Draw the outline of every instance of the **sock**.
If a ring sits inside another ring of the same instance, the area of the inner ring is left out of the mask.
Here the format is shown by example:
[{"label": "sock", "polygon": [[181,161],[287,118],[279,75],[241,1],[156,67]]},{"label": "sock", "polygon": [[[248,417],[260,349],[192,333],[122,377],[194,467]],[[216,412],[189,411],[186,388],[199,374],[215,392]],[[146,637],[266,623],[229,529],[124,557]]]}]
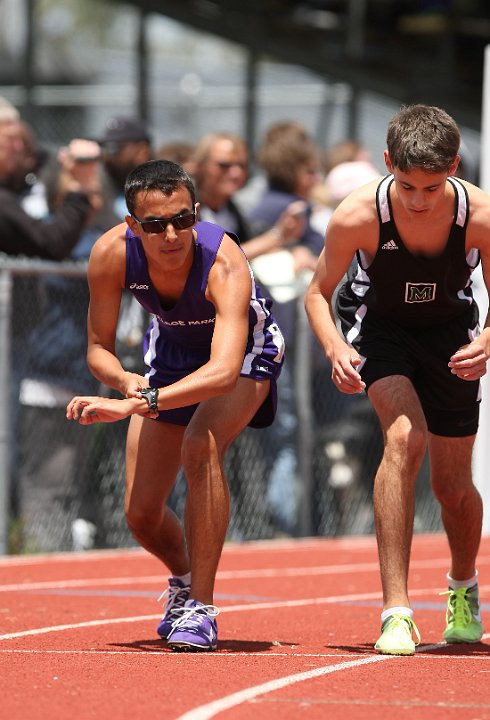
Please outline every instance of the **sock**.
[{"label": "sock", "polygon": [[448,584],[450,589],[456,590],[463,587],[470,589],[472,589],[477,586],[478,580],[478,571],[475,571],[475,575],[469,579],[463,580],[456,580],[451,577],[449,573],[447,573],[447,578]]},{"label": "sock", "polygon": [[454,580],[447,572],[447,578],[449,586],[449,589],[454,590],[461,588],[467,588],[468,592],[467,595],[468,599],[470,592],[472,601],[470,606],[474,619],[481,623],[480,606],[480,602],[478,586],[478,571],[475,571],[475,575],[471,578],[462,581]]},{"label": "sock", "polygon": [[400,606],[397,606],[388,608],[381,613],[381,623],[383,624],[390,617],[396,614],[406,616],[412,619],[413,617],[413,611],[411,608]]},{"label": "sock", "polygon": [[183,584],[189,586],[191,583],[191,572],[189,572],[184,575],[180,576],[173,576],[177,579]]}]

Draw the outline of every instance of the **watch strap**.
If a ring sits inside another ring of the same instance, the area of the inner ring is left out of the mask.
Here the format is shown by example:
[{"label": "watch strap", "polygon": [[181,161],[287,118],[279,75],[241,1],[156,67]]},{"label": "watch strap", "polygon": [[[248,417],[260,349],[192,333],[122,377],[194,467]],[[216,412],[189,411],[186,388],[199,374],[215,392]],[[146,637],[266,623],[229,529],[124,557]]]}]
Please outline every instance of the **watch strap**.
[{"label": "watch strap", "polygon": [[146,401],[150,410],[153,412],[158,412],[158,388],[149,387],[141,389],[141,395]]}]

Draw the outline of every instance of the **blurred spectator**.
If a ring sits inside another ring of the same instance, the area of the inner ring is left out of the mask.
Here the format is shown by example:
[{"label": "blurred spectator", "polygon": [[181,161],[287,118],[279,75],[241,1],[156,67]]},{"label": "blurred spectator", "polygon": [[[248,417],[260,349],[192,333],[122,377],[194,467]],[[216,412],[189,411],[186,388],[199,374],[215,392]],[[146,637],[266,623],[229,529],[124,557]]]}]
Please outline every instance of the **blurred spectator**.
[{"label": "blurred spectator", "polygon": [[[116,449],[124,447],[123,439],[126,429],[124,423],[103,427],[97,437],[90,434],[86,437],[61,429],[55,451],[45,463],[32,452],[25,465],[25,483],[33,482],[33,467],[39,466],[45,480],[44,508],[47,513],[49,494],[58,513],[57,536],[44,534],[43,541],[59,548],[87,549],[94,546],[111,546],[109,536],[113,526],[112,509],[120,499],[117,488],[107,474],[107,467],[113,463],[115,478],[123,473],[124,453]],[[88,370],[86,363],[86,320],[89,297],[86,281],[56,278],[47,280],[46,292],[49,303],[45,319],[33,334],[33,341],[39,344],[40,351],[32,363],[33,375],[24,386],[24,390],[33,385],[50,390],[49,395],[43,394],[45,401],[56,391],[56,406],[65,405],[66,395],[97,392],[98,383]],[[100,171],[102,191],[102,205],[74,252],[73,259],[88,259],[94,241],[110,228],[124,221],[127,211],[124,195],[126,176],[138,165],[152,159],[152,135],[145,122],[139,117],[127,115],[110,117],[106,122],[98,140],[101,151]],[[141,307],[127,292],[123,294],[116,339],[117,346],[126,368],[133,371],[140,371],[141,361],[139,346],[148,320]],[[50,208],[55,208],[63,196],[63,188],[54,166],[46,176]],[[59,372],[50,340],[59,331],[65,339],[63,346],[64,372]],[[57,422],[66,424],[64,414],[57,409],[46,413],[54,432]],[[62,474],[73,479],[60,493]],[[114,448],[110,456],[102,458],[98,448]],[[30,419],[42,411],[31,405],[29,409]],[[87,445],[91,439],[96,444],[87,453]],[[40,526],[38,522],[37,532],[38,542]]]},{"label": "blurred spectator", "polygon": [[[91,436],[67,425],[64,411],[67,401],[76,393],[96,394],[100,385],[88,370],[86,359],[86,321],[89,299],[86,277],[76,278],[59,275],[45,275],[41,281],[42,316],[28,337],[25,354],[25,373],[20,388],[20,453],[17,479],[24,551],[55,551],[85,548],[74,543],[73,526],[80,528],[81,522],[90,547],[96,540],[97,523],[85,520],[86,516],[97,520],[99,494],[94,486],[94,468],[89,469]],[[63,201],[65,192],[58,163],[50,163],[41,174],[45,191],[49,216],[53,215]],[[95,241],[104,231],[93,224],[84,230],[79,241],[68,257],[73,260],[87,260]]]},{"label": "blurred spectator", "polygon": [[297,535],[298,511],[302,490],[298,475],[297,438],[298,419],[293,377],[295,354],[298,302],[306,287],[305,276],[313,271],[319,254],[323,246],[323,236],[311,226],[311,191],[320,178],[320,161],[318,147],[300,123],[286,121],[270,126],[262,139],[256,160],[266,175],[267,187],[248,217],[254,232],[264,232],[274,226],[284,209],[292,204],[301,207],[304,220],[303,230],[295,244],[279,253],[258,258],[253,263],[255,273],[259,281],[266,286],[275,301],[275,312],[286,339],[286,358],[278,388],[279,400],[277,417],[272,427],[267,429],[264,436],[268,448],[270,467],[268,486],[268,501],[278,530],[290,535]]},{"label": "blurred spectator", "polygon": [[184,141],[174,141],[160,145],[155,152],[154,159],[160,159],[173,161],[183,167],[189,175],[194,176],[196,170],[194,157],[195,149],[195,144]]},{"label": "blurred spectator", "polygon": [[[196,183],[197,195],[200,204],[199,215],[200,219],[216,223],[237,234],[240,240],[242,248],[250,261],[273,254],[297,240],[304,233],[304,203],[296,198],[284,203],[273,222],[254,233],[250,228],[244,213],[235,201],[235,195],[246,185],[249,174],[249,155],[247,145],[243,138],[232,133],[220,132],[204,136],[197,145],[194,156],[195,164],[194,178]],[[259,520],[264,527],[264,534],[273,532],[271,526],[269,508],[262,505],[263,517]],[[243,489],[231,487],[232,494],[240,502]]]},{"label": "blurred spectator", "polygon": [[[381,178],[381,173],[371,160],[370,152],[355,141],[348,140],[333,147],[329,152],[329,170],[321,184],[324,189],[326,206],[321,209],[317,207],[312,222],[317,229],[321,228],[324,235],[331,212],[353,191],[374,180]],[[354,256],[353,263],[357,262]]]},{"label": "blurred spectator", "polygon": [[[86,363],[86,321],[89,297],[86,280],[59,276],[48,276],[43,279],[43,315],[29,337],[26,365],[28,373],[22,380],[20,398],[22,409],[22,454],[19,471],[25,548],[40,551],[87,549],[95,545],[107,545],[106,526],[111,523],[106,516],[112,498],[106,498],[100,486],[105,480],[101,475],[99,454],[87,448],[95,436],[66,426],[65,411],[67,400],[75,394],[95,394],[100,385],[89,372]],[[127,211],[124,199],[124,186],[127,174],[139,164],[151,158],[150,134],[143,121],[133,117],[116,117],[108,120],[99,141],[102,151],[99,169],[102,190],[100,208],[69,257],[74,260],[87,260],[96,239],[111,227],[123,221]],[[147,323],[140,306],[126,294],[122,304],[117,340],[128,369],[134,369],[133,364],[140,363],[139,343]],[[47,163],[42,174],[50,217],[54,216],[64,201],[67,187],[58,162]],[[107,445],[118,445],[119,436],[126,429],[112,426],[101,429]]]},{"label": "blurred spectator", "polygon": [[60,260],[68,255],[78,240],[86,223],[93,213],[100,199],[97,166],[99,151],[97,144],[87,140],[72,140],[68,147],[60,150],[59,159],[63,178],[67,191],[61,204],[49,222],[31,217],[22,207],[22,194],[19,189],[18,171],[24,147],[21,135],[18,112],[3,99],[0,105],[0,251],[12,255],[25,255]]},{"label": "blurred spectator", "polygon": [[[42,315],[30,334],[26,356],[26,374],[22,381],[20,397],[22,405],[22,453],[19,476],[26,548],[45,551],[88,548],[96,544],[109,545],[105,530],[110,523],[107,514],[113,500],[103,495],[106,490],[100,487],[106,480],[98,452],[89,452],[87,447],[94,436],[66,427],[64,410],[66,399],[77,393],[95,394],[99,384],[88,371],[86,363],[86,322],[88,299],[86,280],[49,275],[42,282]],[[111,227],[123,221],[127,211],[124,200],[124,183],[128,172],[151,157],[150,133],[142,121],[132,117],[118,117],[109,119],[100,140],[102,153],[99,165],[102,193],[99,209],[82,235],[70,257],[75,260],[86,260],[97,237]],[[140,364],[139,342],[147,323],[139,305],[127,295],[123,299],[117,338],[127,368],[135,369],[132,362]],[[54,217],[64,200],[67,189],[65,179],[58,162],[54,161],[47,164],[41,173],[50,216]],[[126,431],[124,426],[103,427],[99,435],[104,435],[105,446],[122,446],[118,436]],[[122,455],[115,460],[117,467],[125,461]]]},{"label": "blurred spectator", "polygon": [[276,250],[296,240],[301,234],[304,223],[298,212],[298,207],[285,205],[282,212],[264,232],[252,233],[246,219],[234,198],[235,194],[244,187],[248,179],[249,155],[245,140],[236,134],[224,132],[205,135],[197,144],[194,156],[195,167],[194,174],[198,199],[201,204],[199,212],[199,219],[216,223],[237,234],[243,249],[250,260],[262,254]]},{"label": "blurred spectator", "polygon": [[320,232],[324,234],[333,210],[351,191],[380,176],[380,173],[371,160],[371,156],[368,150],[354,140],[347,140],[333,146],[325,153],[324,162],[325,176],[319,184],[313,189],[313,197],[316,201],[313,212],[312,225]]},{"label": "blurred spectator", "polygon": [[[36,174],[42,163],[42,157],[38,152],[30,127],[21,121],[18,111],[2,97],[0,103],[0,251],[10,255],[36,256],[47,259],[62,260],[70,254],[99,205],[100,199],[100,186],[97,174],[97,166],[100,153],[98,145],[91,141],[76,139],[58,153],[59,170],[65,189],[63,200],[52,217],[47,218],[43,187]],[[12,514],[16,515],[19,510],[18,486],[16,479],[18,456],[19,387],[26,368],[29,333],[40,317],[41,309],[37,292],[39,283],[32,278],[22,276],[14,279],[12,318],[23,317],[23,323],[13,323],[11,338],[10,415],[12,442],[10,460],[12,484],[10,489]]]},{"label": "blurred spectator", "polygon": [[[344,533],[352,519],[352,509],[356,496],[367,497],[366,491],[371,489],[376,459],[382,456],[382,439],[378,423],[366,395],[357,394],[336,398],[329,392],[332,387],[329,370],[323,378],[321,373],[316,373],[314,399],[317,423],[320,428],[314,453],[317,457],[318,475],[314,483],[316,496],[322,499],[322,505],[327,492],[336,511],[329,520],[335,523],[335,532]],[[381,174],[370,158],[370,153],[357,142],[345,141],[332,149],[329,155],[330,169],[322,183],[328,208],[315,213],[313,223],[321,223],[324,233],[332,210],[354,190],[372,181],[380,178]],[[356,522],[360,522],[365,509],[362,509]],[[335,407],[335,422],[332,416],[332,407]],[[320,405],[316,400],[319,396],[323,401]],[[368,505],[367,518],[372,515]],[[353,257],[352,267],[358,262]],[[360,508],[366,508],[364,501]]]},{"label": "blurred spectator", "polygon": [[108,119],[104,127],[102,135],[98,138],[98,142],[102,149],[102,156],[104,175],[104,212],[114,211],[113,222],[104,220],[102,224],[108,228],[123,220],[127,211],[124,198],[124,186],[127,175],[138,165],[152,159],[152,137],[149,129],[142,119],[132,116],[116,116]]},{"label": "blurred spectator", "polygon": [[296,271],[304,269],[314,270],[317,257],[323,247],[323,237],[311,227],[309,221],[311,214],[311,193],[320,176],[320,162],[318,148],[303,126],[295,122],[283,121],[270,127],[262,139],[257,155],[257,162],[266,175],[267,187],[255,206],[249,214],[249,221],[254,232],[264,232],[274,225],[286,207],[299,201],[306,219],[301,235],[297,238],[297,242],[291,249]]},{"label": "blurred spectator", "polygon": [[[104,204],[94,223],[101,229],[101,234],[124,220],[127,211],[124,195],[124,187],[127,175],[138,165],[153,159],[152,134],[146,123],[137,116],[128,115],[111,117],[106,122],[102,133],[98,140],[102,150],[102,180]],[[124,292],[117,334],[118,353],[128,370],[140,371],[141,359],[140,346],[147,323],[147,317],[142,308],[129,293]],[[115,426],[106,432],[122,432]]]},{"label": "blurred spectator", "polygon": [[44,217],[48,214],[48,210],[44,185],[39,176],[49,157],[48,153],[40,147],[30,125],[24,121],[19,121],[17,128],[21,148],[14,171],[11,175],[9,181],[10,189],[18,193],[21,204],[24,209],[31,216],[39,219]]},{"label": "blurred spectator", "polygon": [[325,183],[332,208],[334,208],[354,190],[376,179],[380,179],[380,172],[370,161],[366,160],[345,161],[332,168],[325,178]]},{"label": "blurred spectator", "polygon": [[327,175],[336,166],[344,162],[359,161],[371,161],[371,154],[362,144],[352,139],[346,139],[331,146],[325,151],[322,160],[324,174]]}]

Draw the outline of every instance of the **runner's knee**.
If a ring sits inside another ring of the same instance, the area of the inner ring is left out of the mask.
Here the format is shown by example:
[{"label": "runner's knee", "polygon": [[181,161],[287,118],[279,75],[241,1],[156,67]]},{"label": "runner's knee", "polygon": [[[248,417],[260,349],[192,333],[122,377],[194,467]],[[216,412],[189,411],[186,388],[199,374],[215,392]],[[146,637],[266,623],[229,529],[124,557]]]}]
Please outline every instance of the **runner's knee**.
[{"label": "runner's knee", "polygon": [[427,434],[426,429],[412,425],[406,417],[402,416],[387,430],[386,437],[386,444],[388,452],[393,453],[402,458],[404,462],[415,466],[420,465],[425,455],[427,444]]},{"label": "runner's knee", "polygon": [[183,441],[181,454],[182,464],[188,480],[197,474],[202,468],[219,459],[222,454],[222,449],[216,436],[209,428],[205,428],[188,426]]}]

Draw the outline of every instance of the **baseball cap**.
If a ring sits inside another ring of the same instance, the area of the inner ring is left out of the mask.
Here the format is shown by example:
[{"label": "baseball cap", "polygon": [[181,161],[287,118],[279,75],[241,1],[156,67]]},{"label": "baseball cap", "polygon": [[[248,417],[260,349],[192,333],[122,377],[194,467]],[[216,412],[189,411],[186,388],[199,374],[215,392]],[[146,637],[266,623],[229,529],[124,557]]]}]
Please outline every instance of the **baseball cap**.
[{"label": "baseball cap", "polygon": [[103,146],[115,143],[122,143],[136,141],[142,141],[151,142],[151,135],[144,121],[137,117],[127,116],[118,116],[110,118],[106,121],[103,134],[98,140],[99,144]]}]

